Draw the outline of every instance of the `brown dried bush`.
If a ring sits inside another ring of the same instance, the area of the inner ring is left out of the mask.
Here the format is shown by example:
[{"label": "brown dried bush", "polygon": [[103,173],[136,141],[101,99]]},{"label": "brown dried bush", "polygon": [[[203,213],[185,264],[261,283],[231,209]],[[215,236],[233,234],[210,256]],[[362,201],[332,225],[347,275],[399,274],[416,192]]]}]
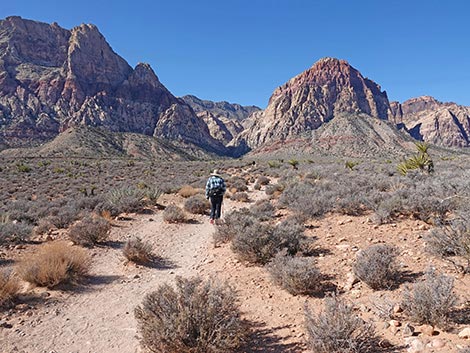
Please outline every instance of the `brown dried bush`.
[{"label": "brown dried bush", "polygon": [[283,288],[293,295],[305,294],[307,295],[321,292],[323,285],[322,281],[324,277],[315,266],[315,261],[313,258],[303,257],[295,257],[287,256],[282,253],[278,253],[274,258],[267,266],[267,268],[275,284],[276,284]]},{"label": "brown dried bush", "polygon": [[69,239],[76,244],[88,247],[92,247],[98,243],[105,242],[108,238],[109,232],[111,228],[111,225],[109,221],[102,217],[97,215],[86,215],[84,218],[73,225],[69,229]]},{"label": "brown dried bush", "polygon": [[24,280],[30,283],[43,287],[53,288],[65,284],[77,284],[87,275],[91,264],[90,258],[84,249],[70,246],[65,242],[61,241],[46,243],[40,246],[37,252],[23,259],[18,266],[18,274]]},{"label": "brown dried bush", "polygon": [[335,295],[325,298],[323,310],[317,314],[313,313],[306,305],[305,312],[307,333],[308,335],[307,341],[309,348],[315,352],[322,353],[342,353],[377,352],[375,345],[376,338],[373,327],[370,323],[367,323],[355,314],[353,306],[342,300]]},{"label": "brown dried bush", "polygon": [[163,220],[169,223],[183,223],[187,221],[186,215],[184,211],[179,207],[175,205],[168,205],[163,213]]},{"label": "brown dried bush", "polygon": [[138,264],[147,264],[153,261],[153,248],[149,243],[144,241],[140,237],[136,237],[131,239],[127,240],[123,248],[123,254],[128,260]]},{"label": "brown dried bush", "polygon": [[420,324],[428,324],[445,328],[448,323],[449,316],[457,300],[453,290],[453,278],[443,275],[439,275],[430,270],[426,275],[424,280],[416,283],[410,288],[404,292],[403,296],[402,307],[409,318]]},{"label": "brown dried bush", "polygon": [[21,288],[17,277],[13,276],[13,274],[4,270],[0,270],[0,308],[6,308],[10,307],[13,303]]},{"label": "brown dried bush", "polygon": [[242,202],[249,202],[250,200],[248,194],[245,192],[236,192],[231,195],[231,199],[235,201]]},{"label": "brown dried bush", "polygon": [[190,197],[185,201],[184,205],[184,209],[189,212],[193,214],[206,214],[206,213],[210,208],[210,204],[208,200],[202,195],[195,195]]},{"label": "brown dried bush", "polygon": [[236,294],[233,288],[224,283],[220,284],[214,281],[204,282],[199,278],[187,279],[176,277],[176,289],[167,284],[163,284],[155,291],[146,295],[142,304],[135,309],[135,314],[138,324],[138,330],[141,336],[141,346],[151,352],[182,353],[204,353],[235,352],[243,342],[246,336],[247,330],[241,319]]},{"label": "brown dried bush", "polygon": [[374,290],[387,289],[391,287],[395,282],[399,273],[396,259],[398,252],[396,248],[392,246],[384,244],[369,245],[369,247],[357,253],[356,259],[353,265],[353,271],[356,277]]},{"label": "brown dried bush", "polygon": [[201,191],[200,189],[197,189],[189,185],[184,185],[179,189],[178,193],[181,197],[185,198],[189,198],[190,197],[198,194],[202,192]]}]

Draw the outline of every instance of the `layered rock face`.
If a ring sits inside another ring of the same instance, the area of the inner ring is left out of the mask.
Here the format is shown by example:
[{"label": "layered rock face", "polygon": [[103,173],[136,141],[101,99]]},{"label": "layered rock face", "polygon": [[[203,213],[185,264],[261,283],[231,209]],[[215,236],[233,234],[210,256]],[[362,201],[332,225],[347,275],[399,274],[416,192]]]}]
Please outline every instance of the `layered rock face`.
[{"label": "layered rock face", "polygon": [[197,116],[204,120],[204,121],[208,127],[212,137],[226,145],[228,144],[244,129],[243,124],[246,119],[253,113],[262,110],[258,107],[254,106],[243,106],[238,104],[234,104],[223,101],[224,102],[214,102],[206,100],[202,100],[192,95],[180,97],[196,112]]},{"label": "layered rock face", "polygon": [[83,24],[69,31],[58,26],[23,19],[19,17],[10,17],[0,22],[0,140],[10,146],[26,145],[32,141],[51,139],[69,127],[82,125],[103,127],[111,131],[134,132],[163,138],[178,142],[194,144],[212,152],[225,153],[224,145],[212,138],[206,125],[187,104],[172,95],[160,82],[151,67],[146,64],[138,64],[134,69],[127,64],[125,60],[115,53],[95,26]]},{"label": "layered rock face", "polygon": [[470,147],[470,107],[460,106],[454,103],[443,103],[438,101],[432,97],[426,96],[414,98],[401,103],[395,102],[391,103],[393,118],[396,123],[403,124],[407,130],[414,138],[445,147]]},{"label": "layered rock face", "polygon": [[356,114],[363,113],[380,119],[387,120],[391,114],[389,103],[387,96],[376,83],[363,77],[360,73],[345,61],[332,58],[324,58],[317,62],[312,67],[276,89],[270,99],[266,110],[253,113],[249,119],[250,121],[245,132],[238,138],[237,143],[241,143],[243,139],[250,148],[255,148],[268,143],[295,138],[318,128],[341,113]]}]

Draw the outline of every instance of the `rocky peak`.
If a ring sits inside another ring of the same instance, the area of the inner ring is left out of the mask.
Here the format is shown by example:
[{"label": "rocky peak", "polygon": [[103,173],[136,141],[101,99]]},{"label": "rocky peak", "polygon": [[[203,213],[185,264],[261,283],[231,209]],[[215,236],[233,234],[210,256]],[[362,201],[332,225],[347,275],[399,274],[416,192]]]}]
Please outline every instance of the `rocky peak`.
[{"label": "rocky peak", "polygon": [[346,61],[333,58],[323,58],[314,64],[311,68],[296,76],[275,90],[269,101],[268,107],[262,113],[254,113],[251,119],[252,123],[240,138],[245,139],[249,146],[256,147],[268,142],[292,138],[316,129],[341,113],[359,114],[363,113],[376,118],[387,120],[391,114],[389,102],[387,96],[376,83],[365,78]]}]

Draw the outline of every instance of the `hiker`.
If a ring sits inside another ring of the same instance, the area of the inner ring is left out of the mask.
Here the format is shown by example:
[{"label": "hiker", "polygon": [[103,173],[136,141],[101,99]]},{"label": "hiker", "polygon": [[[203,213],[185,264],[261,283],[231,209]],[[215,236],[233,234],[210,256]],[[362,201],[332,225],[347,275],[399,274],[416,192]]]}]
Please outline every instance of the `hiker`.
[{"label": "hiker", "polygon": [[210,199],[211,206],[210,217],[210,223],[213,224],[215,220],[219,219],[221,215],[221,210],[223,199],[224,194],[226,190],[224,179],[219,175],[218,170],[214,170],[210,175],[207,181],[206,186],[205,194],[207,199]]}]

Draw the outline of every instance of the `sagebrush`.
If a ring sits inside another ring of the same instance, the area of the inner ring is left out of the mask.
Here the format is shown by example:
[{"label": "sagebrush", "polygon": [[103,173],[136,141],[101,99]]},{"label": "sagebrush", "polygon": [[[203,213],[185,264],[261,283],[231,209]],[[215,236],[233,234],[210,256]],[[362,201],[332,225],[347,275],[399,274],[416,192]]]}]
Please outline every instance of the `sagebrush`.
[{"label": "sagebrush", "polygon": [[138,331],[141,337],[141,346],[151,352],[182,353],[208,353],[233,352],[237,350],[244,341],[247,333],[246,327],[242,321],[236,294],[233,288],[226,284],[213,281],[204,282],[201,278],[185,279],[177,276],[175,288],[167,284],[163,284],[153,292],[146,295],[141,305],[134,310],[138,325]]},{"label": "sagebrush", "polygon": [[150,243],[147,242],[138,237],[134,237],[126,241],[123,248],[123,253],[126,258],[130,261],[139,264],[148,264],[152,261],[154,257],[153,252],[153,248]]}]

